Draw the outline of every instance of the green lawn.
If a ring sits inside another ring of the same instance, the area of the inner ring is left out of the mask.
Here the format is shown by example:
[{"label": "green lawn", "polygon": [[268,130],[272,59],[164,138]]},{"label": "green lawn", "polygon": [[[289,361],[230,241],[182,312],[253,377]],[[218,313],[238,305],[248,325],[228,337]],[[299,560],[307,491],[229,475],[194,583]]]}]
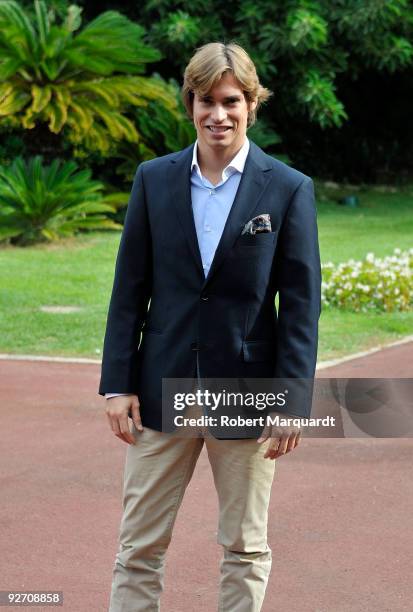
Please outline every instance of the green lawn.
[{"label": "green lawn", "polygon": [[[23,249],[4,247],[0,249],[0,352],[92,357],[99,358],[102,347],[106,315],[113,277],[115,259],[120,237],[120,232],[100,232],[63,241],[59,244],[37,246]],[[396,246],[402,249],[413,247],[413,188],[394,193],[381,193],[371,189],[357,192],[362,204],[359,209],[343,208],[331,200],[351,190],[329,191],[317,184],[318,217],[322,260],[337,262],[351,258],[360,259],[369,251],[381,256],[391,253]],[[413,332],[413,313],[364,314],[335,311],[324,311],[321,318],[319,358],[323,360],[362,350],[381,343],[393,341]],[[81,310],[75,313],[55,314],[40,311],[41,306],[78,306]]]},{"label": "green lawn", "polygon": [[[319,234],[321,257],[323,262],[331,261],[337,263],[350,259],[362,259],[369,251],[378,256],[390,255],[394,248],[408,249],[413,247],[413,185],[396,193],[383,193],[370,188],[361,189],[357,191],[342,188],[338,190],[325,189],[322,185],[316,184],[316,188],[319,228]],[[338,205],[335,199],[355,193],[360,199],[360,207],[354,209]]]}]

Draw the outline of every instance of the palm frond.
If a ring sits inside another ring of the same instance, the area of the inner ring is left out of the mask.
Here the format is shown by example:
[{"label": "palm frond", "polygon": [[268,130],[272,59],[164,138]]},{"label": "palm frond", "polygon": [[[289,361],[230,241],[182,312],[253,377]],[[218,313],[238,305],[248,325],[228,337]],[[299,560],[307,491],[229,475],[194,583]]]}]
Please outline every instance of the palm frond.
[{"label": "palm frond", "polygon": [[0,117],[18,118],[24,129],[33,129],[39,124],[46,124],[52,134],[61,134],[73,144],[106,153],[121,140],[137,143],[140,139],[136,121],[130,119],[132,108],[145,108],[151,100],[163,105],[172,112],[177,112],[176,98],[163,79],[142,76],[146,64],[160,59],[160,52],[144,43],[144,28],[116,11],[106,11],[90,22],[81,31],[81,9],[75,5],[68,7],[66,19],[55,24],[44,0],[35,0],[34,15],[29,14],[16,0],[0,0]]},{"label": "palm frond", "polygon": [[46,107],[50,100],[52,95],[52,89],[50,85],[46,85],[42,87],[34,83],[31,88],[32,102],[31,108],[34,112],[38,113],[42,111]]},{"label": "palm frond", "polygon": [[10,83],[0,84],[0,116],[5,116],[19,112],[23,109],[31,98],[30,94],[18,88],[14,88]]},{"label": "palm frond", "polygon": [[26,162],[21,158],[16,158],[9,168],[0,166],[0,240],[12,239],[18,244],[25,244],[43,239],[51,240],[62,235],[70,235],[81,229],[104,228],[112,229],[120,227],[105,215],[116,212],[116,207],[102,197],[103,183],[92,180],[90,170],[80,170],[74,162],[62,163],[55,159],[50,166],[44,166],[41,156],[35,156]]}]

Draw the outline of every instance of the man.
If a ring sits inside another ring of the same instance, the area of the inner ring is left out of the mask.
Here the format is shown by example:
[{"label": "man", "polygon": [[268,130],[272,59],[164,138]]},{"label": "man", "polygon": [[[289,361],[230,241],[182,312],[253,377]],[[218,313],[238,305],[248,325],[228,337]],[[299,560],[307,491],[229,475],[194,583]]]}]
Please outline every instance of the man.
[{"label": "man", "polygon": [[[259,439],[225,439],[209,435],[202,427],[196,436],[185,437],[163,431],[162,408],[162,378],[271,378],[312,379],[315,370],[320,299],[320,267],[313,183],[309,177],[271,157],[246,137],[247,128],[254,123],[258,108],[271,93],[260,85],[254,65],[246,52],[236,44],[210,43],[198,49],[185,70],[182,96],[197,133],[196,143],[177,153],[141,163],[136,172],[119,249],[105,337],[99,393],[107,397],[106,415],[113,433],[128,444],[124,478],[124,496],[119,549],[114,567],[110,612],[147,612],[158,610],[163,584],[163,563],[176,515],[204,442],[207,449],[219,501],[218,542],[224,547],[218,609],[222,612],[258,612],[262,605],[271,565],[271,551],[267,542],[267,514],[276,458],[297,447],[301,428],[266,425]],[[308,417],[308,406],[294,406],[288,414]],[[278,318],[273,302],[279,292]],[[133,419],[132,432],[128,424],[128,415]]]}]

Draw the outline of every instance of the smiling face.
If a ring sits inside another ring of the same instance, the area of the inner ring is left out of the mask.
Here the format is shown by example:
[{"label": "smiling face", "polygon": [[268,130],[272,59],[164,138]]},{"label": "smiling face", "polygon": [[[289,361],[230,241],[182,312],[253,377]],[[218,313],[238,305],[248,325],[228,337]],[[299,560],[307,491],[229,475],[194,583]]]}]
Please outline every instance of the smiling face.
[{"label": "smiling face", "polygon": [[193,119],[197,134],[198,142],[201,149],[205,147],[210,150],[223,150],[229,154],[237,152],[242,146],[245,140],[247,127],[248,112],[256,107],[257,102],[251,102],[249,106],[240,84],[235,78],[231,72],[226,72],[212,89],[205,95],[198,95],[195,91],[193,102]]}]

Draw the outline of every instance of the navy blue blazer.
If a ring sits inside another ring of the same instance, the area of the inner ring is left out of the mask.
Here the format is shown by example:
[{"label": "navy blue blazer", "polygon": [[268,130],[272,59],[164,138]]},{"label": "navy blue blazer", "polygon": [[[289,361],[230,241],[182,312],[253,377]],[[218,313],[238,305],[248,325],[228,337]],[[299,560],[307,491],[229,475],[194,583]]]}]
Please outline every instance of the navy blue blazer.
[{"label": "navy blue blazer", "polygon": [[[261,151],[251,140],[250,147],[237,193],[207,277],[204,276],[191,205],[190,174],[193,144],[183,150],[141,163],[136,171],[119,248],[105,334],[99,395],[110,392],[138,394],[143,425],[160,431],[162,427],[162,378],[191,378],[195,377],[197,356],[201,378],[313,378],[315,370],[318,336],[318,323],[321,307],[321,279],[313,179]],[[272,232],[240,235],[244,225],[256,215],[270,213]],[[308,416],[311,405],[293,408],[297,416]],[[274,305],[277,291],[279,295],[278,314]]]}]

